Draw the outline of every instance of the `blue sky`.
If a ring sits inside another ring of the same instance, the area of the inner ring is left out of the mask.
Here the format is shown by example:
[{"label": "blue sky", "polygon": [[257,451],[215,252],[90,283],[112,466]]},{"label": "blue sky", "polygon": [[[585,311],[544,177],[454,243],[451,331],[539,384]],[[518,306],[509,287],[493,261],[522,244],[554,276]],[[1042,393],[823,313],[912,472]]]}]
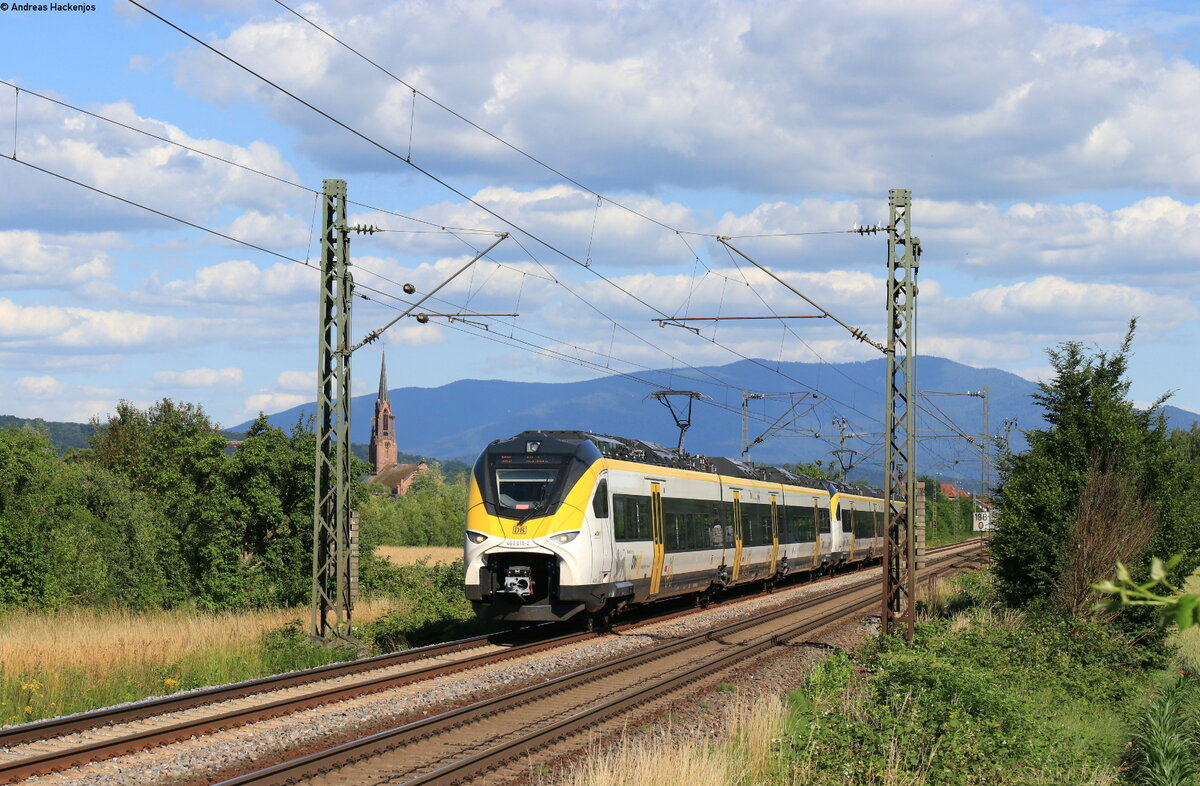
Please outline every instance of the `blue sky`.
[{"label": "blue sky", "polygon": [[[829,2],[584,2],[308,3],[294,8],[420,91],[419,96],[274,3],[196,2],[153,3],[168,20],[429,171],[523,229],[444,291],[443,313],[520,313],[459,323],[404,321],[384,335],[392,385],[436,386],[461,378],[566,381],[617,371],[724,364],[742,356],[810,362],[871,359],[872,351],[830,324],[758,322],[705,325],[700,335],[651,323],[653,316],[808,314],[800,300],[728,255],[712,235],[794,235],[732,241],[843,319],[882,339],[886,245],[843,230],[887,220],[888,188],[914,190],[913,226],[923,242],[920,352],[1037,378],[1048,370],[1044,349],[1070,339],[1111,351],[1132,316],[1140,318],[1131,373],[1139,402],[1175,389],[1174,404],[1200,412],[1200,274],[1200,15],[1188,3]],[[405,281],[426,293],[489,242],[489,235],[428,230],[448,226],[494,232],[507,228],[494,217],[196,44],[124,0],[88,12],[0,10],[0,79],[21,89],[0,85],[0,153],[40,167],[297,260],[315,259],[314,194],[324,178],[344,178],[352,200],[420,220],[355,206],[350,219],[395,231],[352,240],[352,257],[370,300],[355,303],[358,337],[392,319]],[[224,425],[313,399],[317,280],[312,269],[119,203],[10,160],[0,160],[6,186],[0,202],[0,413],[64,420],[104,418],[121,398],[145,406],[165,396],[197,402]],[[300,184],[284,184],[48,102],[33,92]],[[602,199],[502,145],[435,105],[433,98],[601,195]],[[356,355],[355,392],[375,389],[380,343]]]}]

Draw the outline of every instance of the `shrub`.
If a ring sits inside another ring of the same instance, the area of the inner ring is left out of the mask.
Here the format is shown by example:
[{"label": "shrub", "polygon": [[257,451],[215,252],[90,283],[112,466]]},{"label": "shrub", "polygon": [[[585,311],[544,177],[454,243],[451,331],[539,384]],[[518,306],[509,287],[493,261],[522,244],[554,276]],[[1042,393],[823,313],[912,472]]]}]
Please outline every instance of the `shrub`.
[{"label": "shrub", "polygon": [[390,651],[453,638],[490,627],[476,622],[470,602],[466,599],[463,587],[463,564],[461,560],[450,563],[427,564],[427,559],[415,564],[395,565],[385,561],[376,563],[371,570],[369,586],[372,591],[387,595],[397,601],[397,608],[363,627],[362,636],[380,650]]}]

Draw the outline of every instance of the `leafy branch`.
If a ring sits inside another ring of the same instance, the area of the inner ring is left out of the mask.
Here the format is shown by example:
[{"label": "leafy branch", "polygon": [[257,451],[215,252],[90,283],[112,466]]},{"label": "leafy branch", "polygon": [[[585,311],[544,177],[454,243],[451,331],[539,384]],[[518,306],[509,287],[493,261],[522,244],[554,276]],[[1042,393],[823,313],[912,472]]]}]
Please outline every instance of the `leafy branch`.
[{"label": "leafy branch", "polygon": [[[1167,573],[1181,562],[1182,554],[1176,554],[1165,563],[1157,557],[1152,559],[1149,581],[1140,584],[1134,581],[1124,563],[1118,562],[1116,581],[1104,580],[1092,586],[1095,590],[1111,596],[1097,604],[1101,609],[1118,610],[1124,607],[1141,605],[1158,607],[1164,624],[1174,621],[1181,630],[1200,625],[1200,594],[1185,594],[1167,580]],[[1167,594],[1160,594],[1164,589]]]}]

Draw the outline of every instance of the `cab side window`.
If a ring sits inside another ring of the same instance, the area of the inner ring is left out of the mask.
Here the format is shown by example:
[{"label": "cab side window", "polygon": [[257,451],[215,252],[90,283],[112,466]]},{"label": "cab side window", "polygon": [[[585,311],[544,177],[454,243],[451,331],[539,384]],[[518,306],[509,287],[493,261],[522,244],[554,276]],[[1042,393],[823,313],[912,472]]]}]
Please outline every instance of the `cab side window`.
[{"label": "cab side window", "polygon": [[609,509],[607,479],[602,479],[597,489],[592,503],[594,515],[598,518],[608,518],[609,514]]}]

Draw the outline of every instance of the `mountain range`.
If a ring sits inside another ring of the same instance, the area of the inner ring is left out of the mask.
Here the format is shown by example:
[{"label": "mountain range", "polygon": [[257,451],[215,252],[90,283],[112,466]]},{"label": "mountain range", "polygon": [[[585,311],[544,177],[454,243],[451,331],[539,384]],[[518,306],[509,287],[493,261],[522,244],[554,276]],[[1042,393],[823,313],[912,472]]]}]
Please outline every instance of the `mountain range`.
[{"label": "mountain range", "polygon": [[[695,403],[683,447],[691,453],[737,458],[742,446],[742,390],[766,393],[768,398],[749,401],[748,437],[753,440],[781,415],[788,432],[767,437],[750,451],[752,461],[773,464],[834,459],[830,451],[840,445],[834,418],[845,418],[845,449],[858,451],[849,477],[878,482],[882,472],[886,363],[885,359],[839,364],[814,364],[745,360],[722,366],[654,371],[562,383],[462,380],[434,388],[405,387],[389,388],[399,449],[412,454],[471,462],[490,441],[510,437],[526,429],[583,430],[637,438],[675,447],[680,433],[668,408],[648,395],[659,386],[703,394]],[[1026,446],[1020,430],[1044,427],[1041,411],[1032,398],[1038,384],[999,369],[979,369],[929,355],[918,359],[917,380],[920,392],[918,470],[971,488],[979,485],[979,447],[969,446],[962,433],[978,440],[982,429],[982,397],[962,395],[988,388],[989,434],[1002,435],[1006,418],[1017,421],[1010,433],[1011,448],[1018,452]],[[351,411],[352,443],[369,442],[376,393],[353,397]],[[269,415],[271,424],[288,428],[315,411],[312,403]],[[1190,428],[1200,415],[1168,405],[1162,409],[1171,428]],[[674,409],[686,413],[688,396],[670,397]],[[784,415],[790,405],[797,400],[799,417]],[[230,429],[243,431],[249,422]]]}]

